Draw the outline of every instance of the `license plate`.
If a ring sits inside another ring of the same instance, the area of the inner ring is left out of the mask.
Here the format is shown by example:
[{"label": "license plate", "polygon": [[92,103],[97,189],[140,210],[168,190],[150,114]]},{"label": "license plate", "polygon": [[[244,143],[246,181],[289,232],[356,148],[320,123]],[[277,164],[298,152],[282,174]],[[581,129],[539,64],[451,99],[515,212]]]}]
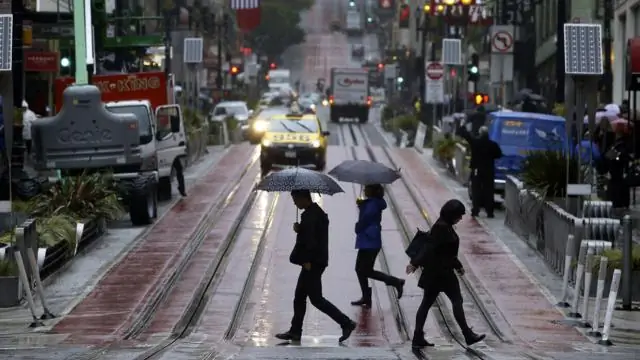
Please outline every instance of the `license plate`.
[{"label": "license plate", "polygon": [[285,153],[285,157],[288,158],[296,158],[297,155],[295,151],[288,151],[286,152]]}]

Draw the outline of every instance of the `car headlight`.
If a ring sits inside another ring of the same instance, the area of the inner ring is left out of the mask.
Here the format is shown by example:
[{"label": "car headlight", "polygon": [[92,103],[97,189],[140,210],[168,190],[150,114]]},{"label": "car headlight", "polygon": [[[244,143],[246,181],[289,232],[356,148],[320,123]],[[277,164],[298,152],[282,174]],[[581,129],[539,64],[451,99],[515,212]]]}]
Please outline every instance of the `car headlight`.
[{"label": "car headlight", "polygon": [[311,146],[315,148],[319,148],[321,146],[321,142],[318,140],[314,140],[311,142]]},{"label": "car headlight", "polygon": [[266,121],[262,120],[257,120],[259,121],[254,122],[253,126],[253,130],[259,132],[263,132],[267,130],[268,124]]},{"label": "car headlight", "polygon": [[261,143],[262,145],[262,146],[266,147],[270,147],[272,145],[272,141],[267,139],[263,139]]}]

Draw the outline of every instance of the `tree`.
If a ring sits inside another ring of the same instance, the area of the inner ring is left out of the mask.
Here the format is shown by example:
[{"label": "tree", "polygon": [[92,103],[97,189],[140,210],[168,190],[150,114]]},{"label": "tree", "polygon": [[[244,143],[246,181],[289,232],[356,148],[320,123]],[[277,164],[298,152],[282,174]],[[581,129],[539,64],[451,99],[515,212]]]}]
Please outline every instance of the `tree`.
[{"label": "tree", "polygon": [[300,13],[305,10],[309,9],[313,4],[313,0],[266,0],[260,3],[262,12],[260,25],[255,29],[245,38],[248,44],[258,53],[263,54],[271,58],[276,57],[281,54],[289,47],[302,43],[305,38],[305,32],[299,27],[301,20]]}]

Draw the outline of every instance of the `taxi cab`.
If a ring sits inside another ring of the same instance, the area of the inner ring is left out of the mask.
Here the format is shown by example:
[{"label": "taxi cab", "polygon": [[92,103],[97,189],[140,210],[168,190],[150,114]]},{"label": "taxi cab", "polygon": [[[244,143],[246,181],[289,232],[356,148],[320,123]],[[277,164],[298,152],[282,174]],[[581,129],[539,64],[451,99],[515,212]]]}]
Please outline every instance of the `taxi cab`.
[{"label": "taxi cab", "polygon": [[297,113],[290,113],[284,115],[274,116],[265,124],[266,128],[261,143],[261,169],[263,174],[267,174],[273,167],[293,166],[312,167],[319,171],[323,171],[326,164],[327,137],[330,133],[324,130],[316,115],[305,115]]},{"label": "taxi cab", "polygon": [[264,134],[268,127],[268,122],[272,116],[281,115],[285,115],[289,110],[285,107],[270,107],[265,109],[261,109],[256,112],[252,118],[250,118],[247,127],[243,131],[244,138],[252,144],[259,144]]}]

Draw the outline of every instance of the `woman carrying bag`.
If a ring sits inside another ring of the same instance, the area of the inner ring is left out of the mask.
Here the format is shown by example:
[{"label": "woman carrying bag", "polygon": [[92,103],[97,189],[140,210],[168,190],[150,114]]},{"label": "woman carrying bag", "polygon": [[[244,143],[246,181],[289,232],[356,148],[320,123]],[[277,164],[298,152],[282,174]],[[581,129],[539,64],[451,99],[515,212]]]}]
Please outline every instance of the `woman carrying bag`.
[{"label": "woman carrying bag", "polygon": [[368,279],[372,279],[384,282],[388,286],[392,286],[396,288],[398,298],[402,297],[405,280],[374,270],[374,264],[382,246],[381,231],[382,212],[388,207],[384,198],[384,189],[382,185],[378,184],[372,185],[366,185],[364,189],[365,199],[358,199],[359,214],[358,221],[355,226],[356,238],[356,248],[358,251],[355,269],[362,292],[362,298],[351,302],[352,305],[359,306],[370,307],[372,302],[372,290],[369,286]]},{"label": "woman carrying bag", "polygon": [[419,253],[412,258],[406,269],[407,274],[412,274],[418,267],[423,268],[417,285],[425,291],[420,305],[417,311],[412,345],[415,349],[433,345],[424,338],[424,326],[429,310],[441,292],[444,292],[451,302],[454,316],[464,336],[467,345],[471,345],[483,340],[486,335],[474,333],[467,323],[463,307],[463,301],[456,272],[460,276],[464,275],[464,270],[458,258],[459,238],[453,227],[460,221],[465,213],[464,204],[458,200],[453,199],[446,202],[440,211],[440,217],[432,226],[428,234],[421,237],[424,241]]}]

